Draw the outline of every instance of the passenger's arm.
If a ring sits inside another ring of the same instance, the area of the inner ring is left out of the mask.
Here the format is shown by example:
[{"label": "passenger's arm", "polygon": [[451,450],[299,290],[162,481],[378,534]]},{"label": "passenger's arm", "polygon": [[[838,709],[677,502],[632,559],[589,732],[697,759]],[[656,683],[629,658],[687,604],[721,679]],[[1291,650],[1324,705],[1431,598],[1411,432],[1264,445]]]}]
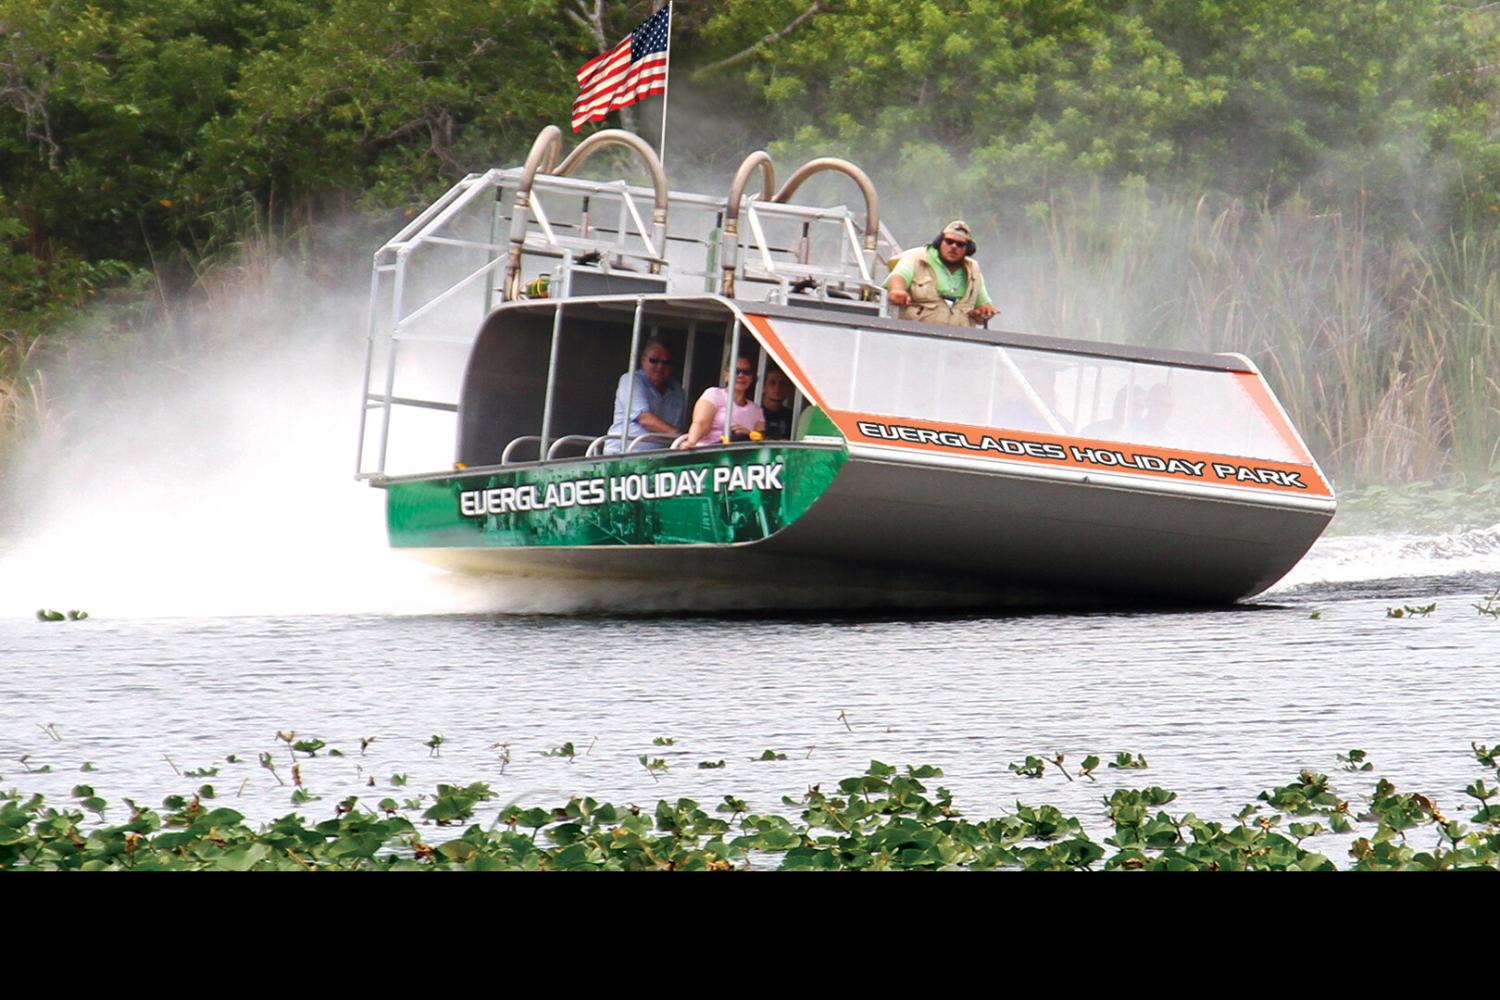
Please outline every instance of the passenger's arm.
[{"label": "passenger's arm", "polygon": [[915,265],[904,256],[896,263],[886,281],[886,287],[888,291],[888,300],[892,305],[903,306],[911,303],[909,287],[915,276]]},{"label": "passenger's arm", "polygon": [[672,425],[650,410],[646,410],[639,414],[635,421],[651,433],[672,434],[678,434],[681,429]]},{"label": "passenger's arm", "polygon": [[887,285],[889,302],[893,305],[904,306],[910,304],[911,299],[905,282],[900,275],[893,273],[888,280]]},{"label": "passenger's arm", "polygon": [[717,408],[713,402],[705,398],[700,398],[695,405],[693,413],[691,425],[687,433],[687,447],[695,447],[701,438],[708,433],[713,421]]},{"label": "passenger's arm", "polygon": [[1000,310],[992,305],[992,301],[989,296],[982,275],[979,278],[979,288],[976,298],[976,307],[969,314],[971,321],[977,323],[982,323],[999,314]]}]

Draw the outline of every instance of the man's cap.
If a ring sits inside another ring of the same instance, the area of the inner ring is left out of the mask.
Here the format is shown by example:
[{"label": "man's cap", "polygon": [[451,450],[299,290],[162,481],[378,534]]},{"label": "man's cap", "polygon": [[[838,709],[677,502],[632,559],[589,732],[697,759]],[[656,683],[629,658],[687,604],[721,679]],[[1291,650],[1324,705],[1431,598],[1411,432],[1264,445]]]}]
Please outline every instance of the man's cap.
[{"label": "man's cap", "polygon": [[967,238],[972,240],[972,233],[970,228],[966,222],[962,220],[954,220],[945,225],[943,229],[943,233],[952,232],[957,232],[961,233]]}]

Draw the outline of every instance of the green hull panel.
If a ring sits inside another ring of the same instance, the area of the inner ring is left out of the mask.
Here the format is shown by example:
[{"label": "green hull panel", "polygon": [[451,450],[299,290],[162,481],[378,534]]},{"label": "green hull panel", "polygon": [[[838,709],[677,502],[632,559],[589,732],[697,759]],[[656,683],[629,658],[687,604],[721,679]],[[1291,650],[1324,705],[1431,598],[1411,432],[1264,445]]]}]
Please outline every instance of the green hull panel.
[{"label": "green hull panel", "polygon": [[706,451],[660,451],[547,467],[388,483],[387,515],[390,544],[397,548],[683,545],[751,543],[765,539],[800,517],[832,482],[848,455],[842,448],[764,447]]}]

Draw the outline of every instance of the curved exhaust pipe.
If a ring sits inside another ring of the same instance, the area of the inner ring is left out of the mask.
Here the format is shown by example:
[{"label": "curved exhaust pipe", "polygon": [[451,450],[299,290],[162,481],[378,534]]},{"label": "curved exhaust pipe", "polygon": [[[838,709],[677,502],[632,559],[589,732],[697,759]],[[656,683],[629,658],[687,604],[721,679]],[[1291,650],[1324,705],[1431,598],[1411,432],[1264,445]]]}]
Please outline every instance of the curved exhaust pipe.
[{"label": "curved exhaust pipe", "polygon": [[[807,179],[820,172],[829,171],[841,172],[850,177],[860,189],[865,200],[866,216],[864,229],[862,235],[863,249],[868,256],[867,264],[873,273],[873,264],[878,246],[879,224],[878,196],[869,177],[854,163],[840,158],[822,157],[807,162],[797,169],[774,196],[773,201],[785,204]],[[869,288],[861,292],[863,299],[871,300],[876,296]]]},{"label": "curved exhaust pipe", "polygon": [[529,207],[531,186],[537,173],[552,173],[556,168],[562,147],[562,133],[556,125],[547,125],[538,135],[527,157],[515,200],[503,286],[503,297],[506,302],[519,298],[519,285],[522,249],[526,230],[526,218]]},{"label": "curved exhaust pipe", "polygon": [[[619,129],[602,130],[589,136],[559,163],[563,135],[557,126],[548,125],[538,136],[527,159],[517,192],[512,221],[504,283],[504,297],[508,302],[520,297],[520,264],[524,243],[531,188],[537,173],[569,176],[594,153],[605,146],[620,145],[633,150],[644,163],[651,178],[654,191],[652,226],[652,241],[664,254],[667,221],[668,187],[661,163],[652,147],[635,134]],[[660,273],[660,263],[652,262],[651,273]]]},{"label": "curved exhaust pipe", "polygon": [[774,199],[775,183],[774,165],[767,151],[757,150],[746,157],[738,169],[729,190],[723,233],[721,235],[720,261],[721,271],[721,294],[731,298],[734,294],[734,276],[737,265],[738,237],[738,222],[741,200],[752,176],[756,170],[760,170],[762,185],[761,200],[770,201]]},{"label": "curved exhaust pipe", "polygon": [[[663,167],[654,149],[636,134],[620,129],[606,129],[590,135],[571,152],[553,172],[558,176],[569,176],[596,151],[609,145],[620,145],[635,151],[646,167],[654,190],[654,202],[652,218],[652,239],[661,254],[665,255],[669,191]],[[660,273],[660,262],[651,262],[650,273]]]}]

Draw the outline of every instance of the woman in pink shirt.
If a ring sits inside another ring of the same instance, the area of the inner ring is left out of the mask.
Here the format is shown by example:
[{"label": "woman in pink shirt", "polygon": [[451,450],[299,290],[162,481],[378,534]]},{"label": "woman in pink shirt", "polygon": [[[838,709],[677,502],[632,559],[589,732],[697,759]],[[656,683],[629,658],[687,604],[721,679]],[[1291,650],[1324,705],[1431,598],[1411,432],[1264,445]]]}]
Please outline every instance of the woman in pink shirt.
[{"label": "woman in pink shirt", "polygon": [[[724,443],[733,440],[750,440],[752,432],[758,435],[764,431],[764,415],[761,407],[748,397],[755,380],[753,364],[746,358],[742,357],[735,363],[733,412],[728,421],[729,434],[726,438],[726,389],[719,386],[706,389],[695,405],[690,428],[678,445],[685,448]],[[726,368],[723,374],[723,381],[728,383],[730,371]]]}]

